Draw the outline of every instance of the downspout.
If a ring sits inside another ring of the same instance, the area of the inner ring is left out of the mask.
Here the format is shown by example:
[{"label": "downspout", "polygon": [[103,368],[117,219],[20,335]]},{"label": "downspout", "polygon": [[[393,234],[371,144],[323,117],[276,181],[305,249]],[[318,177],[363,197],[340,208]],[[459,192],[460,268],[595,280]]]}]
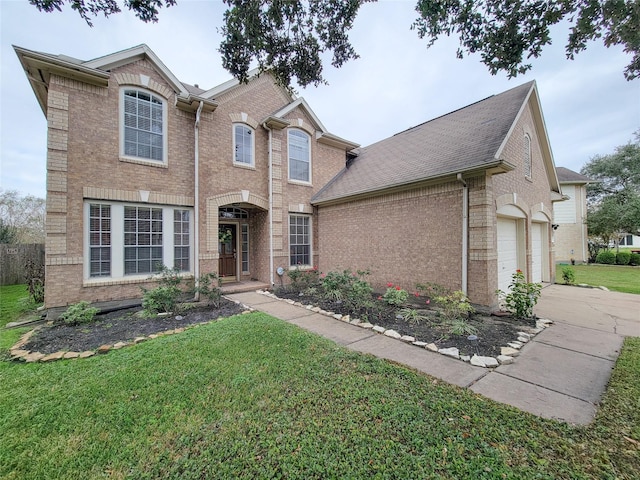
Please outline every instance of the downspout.
[{"label": "downspout", "polygon": [[463,180],[461,173],[458,173],[456,179],[462,183],[463,188],[462,209],[462,276],[461,280],[462,288],[462,292],[467,296],[468,276],[468,224],[469,202],[469,193],[468,186],[465,180]]},{"label": "downspout", "polygon": [[585,214],[584,210],[586,202],[584,198],[586,195],[586,186],[581,187],[581,197],[580,201],[581,207],[581,223],[582,221],[581,230],[581,239],[582,257],[582,261],[588,264],[589,262],[588,254],[585,250],[586,241],[585,236],[585,232],[587,229],[585,219]]},{"label": "downspout", "polygon": [[204,105],[204,101],[200,101],[196,114],[196,118],[194,126],[194,173],[195,177],[194,184],[194,196],[195,194],[194,204],[194,276],[196,291],[195,296],[195,300],[198,301],[200,296],[197,290],[200,275],[199,258],[199,175],[199,130],[200,116]]},{"label": "downspout", "polygon": [[274,276],[274,260],[273,237],[273,176],[272,172],[273,168],[272,155],[272,130],[266,123],[263,123],[263,127],[268,130],[268,194],[269,210],[268,214],[269,218],[269,271],[271,288],[275,285]]}]

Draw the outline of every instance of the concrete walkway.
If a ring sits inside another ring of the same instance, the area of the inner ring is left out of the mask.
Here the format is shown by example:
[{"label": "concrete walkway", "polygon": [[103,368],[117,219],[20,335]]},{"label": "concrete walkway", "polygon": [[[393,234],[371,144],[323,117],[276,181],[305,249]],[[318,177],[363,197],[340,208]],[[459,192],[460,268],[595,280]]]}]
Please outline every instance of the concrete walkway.
[{"label": "concrete walkway", "polygon": [[640,296],[554,285],[544,289],[535,311],[539,317],[553,319],[556,324],[540,333],[524,346],[515,363],[490,370],[474,366],[376,333],[254,292],[232,294],[227,297],[332,340],[350,349],[403,364],[451,384],[466,388],[484,396],[545,418],[550,418],[576,424],[589,424],[593,419],[600,399],[605,390],[625,335],[640,336]]}]

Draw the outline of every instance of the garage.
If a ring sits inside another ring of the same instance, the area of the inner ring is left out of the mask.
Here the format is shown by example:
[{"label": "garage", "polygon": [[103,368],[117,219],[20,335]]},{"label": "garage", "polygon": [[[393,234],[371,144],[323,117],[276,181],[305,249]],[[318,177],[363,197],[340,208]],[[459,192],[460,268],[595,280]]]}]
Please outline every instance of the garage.
[{"label": "garage", "polygon": [[518,249],[517,220],[509,218],[498,217],[497,222],[497,242],[498,264],[498,288],[506,293],[512,280],[512,276],[518,268]]}]

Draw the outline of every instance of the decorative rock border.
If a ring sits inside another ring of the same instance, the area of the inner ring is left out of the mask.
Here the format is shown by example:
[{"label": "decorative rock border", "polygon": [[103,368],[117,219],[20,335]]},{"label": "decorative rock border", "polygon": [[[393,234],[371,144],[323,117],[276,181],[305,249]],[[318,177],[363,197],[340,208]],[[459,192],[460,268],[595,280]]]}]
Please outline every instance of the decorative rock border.
[{"label": "decorative rock border", "polygon": [[256,293],[306,309],[362,328],[369,329],[385,336],[399,340],[417,347],[421,348],[467,362],[475,366],[486,368],[494,368],[500,365],[513,363],[519,354],[519,350],[536,335],[553,324],[553,321],[546,319],[538,319],[535,327],[528,328],[524,331],[517,332],[518,338],[501,348],[501,355],[494,357],[475,355],[471,356],[461,355],[457,347],[439,348],[436,344],[417,341],[413,336],[402,335],[396,331],[356,319],[352,319],[349,315],[343,315],[324,310],[314,305],[308,305],[289,299],[283,299],[268,291],[257,289]]},{"label": "decorative rock border", "polygon": [[[218,319],[208,321],[194,324],[183,327],[168,330],[144,336],[137,337],[133,340],[129,341],[122,341],[111,344],[106,344],[101,346],[94,350],[89,350],[81,352],[69,351],[60,351],[48,354],[26,350],[23,348],[28,342],[32,335],[36,333],[42,326],[39,326],[21,336],[20,340],[10,348],[10,358],[14,361],[24,361],[25,363],[48,362],[66,359],[82,359],[91,357],[98,354],[105,354],[112,350],[117,350],[132,345],[136,345],[145,341],[165,336],[181,333],[187,330],[218,321]],[[255,311],[250,307],[244,305],[237,301],[230,300],[246,309],[241,314],[247,314]]]}]

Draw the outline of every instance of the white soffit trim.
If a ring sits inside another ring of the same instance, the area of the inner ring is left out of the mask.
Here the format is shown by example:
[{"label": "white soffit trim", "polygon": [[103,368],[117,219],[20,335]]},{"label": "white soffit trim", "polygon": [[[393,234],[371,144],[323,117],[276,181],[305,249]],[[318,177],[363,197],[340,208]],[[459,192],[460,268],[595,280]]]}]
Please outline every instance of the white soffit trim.
[{"label": "white soffit trim", "polygon": [[189,93],[184,86],[178,79],[166,66],[154,52],[145,44],[141,45],[117,52],[85,62],[83,65],[87,67],[103,70],[110,70],[117,67],[145,57],[146,56],[154,65],[166,81],[171,84],[175,91],[182,95],[188,95]]},{"label": "white soffit trim", "polygon": [[314,126],[323,133],[329,133],[325,127],[316,115],[303,97],[299,97],[299,98],[284,107],[280,110],[274,113],[273,116],[278,117],[283,117],[292,111],[299,106],[303,108],[310,117],[314,123]]},{"label": "white soffit trim", "polygon": [[[202,93],[201,96],[205,98],[214,98],[224,93],[228,90],[237,86],[240,84],[239,79],[233,78],[225,82]],[[249,81],[260,73],[260,68],[255,68],[247,72],[247,76]]]}]

